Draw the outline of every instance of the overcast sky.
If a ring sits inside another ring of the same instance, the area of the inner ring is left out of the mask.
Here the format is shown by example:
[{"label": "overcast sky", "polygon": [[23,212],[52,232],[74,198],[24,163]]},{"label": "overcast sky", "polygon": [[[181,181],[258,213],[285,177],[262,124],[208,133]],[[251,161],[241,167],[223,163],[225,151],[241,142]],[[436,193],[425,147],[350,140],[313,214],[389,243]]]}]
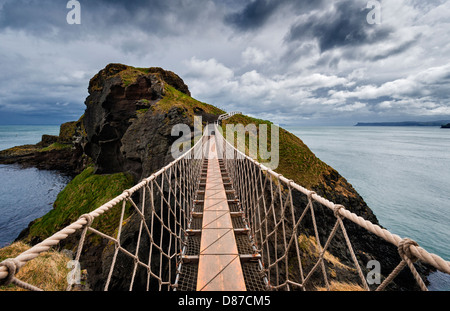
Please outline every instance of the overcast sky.
[{"label": "overcast sky", "polygon": [[368,0],[135,0],[131,1],[109,0],[81,0],[81,25],[67,24],[67,0],[0,0],[0,124],[56,124],[77,119],[83,114],[89,79],[109,63],[120,63],[141,67],[161,67],[178,73],[190,88],[193,97],[229,111],[239,110],[249,115],[283,124],[313,125],[317,124],[352,125],[360,121],[387,121],[450,119],[450,0],[381,0],[381,24],[368,23],[367,16],[379,18],[378,12],[367,8]]}]

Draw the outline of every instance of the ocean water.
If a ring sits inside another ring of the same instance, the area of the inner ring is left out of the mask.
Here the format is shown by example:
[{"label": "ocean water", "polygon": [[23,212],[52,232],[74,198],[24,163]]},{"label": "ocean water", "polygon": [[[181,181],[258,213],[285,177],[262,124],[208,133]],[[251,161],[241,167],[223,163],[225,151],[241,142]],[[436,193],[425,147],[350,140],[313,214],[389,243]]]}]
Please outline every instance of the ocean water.
[{"label": "ocean water", "polygon": [[35,144],[41,141],[42,135],[46,134],[49,135],[59,135],[59,131],[60,127],[53,125],[0,125],[0,150],[4,150],[15,146],[31,144]]},{"label": "ocean water", "polygon": [[[21,169],[18,165],[0,165],[0,247],[7,245],[14,241],[22,230],[26,228],[30,222],[44,215],[52,209],[52,205],[55,200],[57,195],[65,186],[69,182],[69,178],[56,172],[39,170],[34,168]],[[0,151],[14,146],[28,144],[34,144],[39,142],[43,134],[57,135],[59,132],[59,126],[0,126]]]},{"label": "ocean water", "polygon": [[[322,160],[334,168],[349,181],[374,212],[381,224],[391,232],[415,240],[425,249],[440,256],[446,260],[450,259],[450,130],[433,127],[285,127],[298,137]],[[450,277],[440,273],[430,275],[430,290],[450,290]]]}]

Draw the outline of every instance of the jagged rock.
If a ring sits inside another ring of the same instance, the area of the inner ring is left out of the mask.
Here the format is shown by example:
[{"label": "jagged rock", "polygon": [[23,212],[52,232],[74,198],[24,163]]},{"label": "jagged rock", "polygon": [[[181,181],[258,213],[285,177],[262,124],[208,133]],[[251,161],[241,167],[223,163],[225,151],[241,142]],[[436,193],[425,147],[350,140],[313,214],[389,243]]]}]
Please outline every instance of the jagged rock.
[{"label": "jagged rock", "polygon": [[168,84],[186,94],[190,94],[188,89],[183,80],[173,73],[160,68],[138,69],[119,64],[111,64],[101,71],[90,81],[89,96],[86,100],[87,107],[84,120],[87,136],[85,152],[96,162],[96,173],[113,173],[126,171],[132,173],[136,180],[147,176],[170,161],[170,146],[176,138],[171,136],[171,128],[177,124],[186,124],[193,125],[193,120],[187,117],[183,109],[172,108],[168,112],[152,108],[165,96],[165,85]]},{"label": "jagged rock", "polygon": [[45,133],[42,137],[41,142],[39,142],[36,146],[39,148],[44,148],[49,146],[54,143],[56,143],[59,139],[59,137],[58,136],[50,135],[45,135]]},{"label": "jagged rock", "polygon": [[65,123],[60,126],[60,131],[58,139],[59,144],[60,143],[67,144],[71,144],[76,133],[77,123],[79,122],[74,121],[73,122],[69,122]]},{"label": "jagged rock", "polygon": [[180,77],[174,73],[170,71],[167,71],[159,67],[151,67],[153,68],[149,68],[149,73],[159,75],[160,78],[165,81],[176,89],[185,94],[189,96],[191,96],[191,94],[188,88],[188,87]]}]

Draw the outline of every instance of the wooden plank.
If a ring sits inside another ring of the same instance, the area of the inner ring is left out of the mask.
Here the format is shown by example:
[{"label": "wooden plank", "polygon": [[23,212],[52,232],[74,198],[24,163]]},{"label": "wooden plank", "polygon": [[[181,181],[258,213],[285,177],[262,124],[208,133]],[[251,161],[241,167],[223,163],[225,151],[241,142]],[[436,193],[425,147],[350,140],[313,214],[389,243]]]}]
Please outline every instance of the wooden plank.
[{"label": "wooden plank", "polygon": [[199,270],[197,280],[197,291],[245,291],[246,289],[239,255],[231,219],[231,215],[226,194],[221,175],[220,168],[215,147],[215,142],[214,137],[210,141],[210,155],[208,163],[203,214],[202,235],[201,240],[199,260]]}]

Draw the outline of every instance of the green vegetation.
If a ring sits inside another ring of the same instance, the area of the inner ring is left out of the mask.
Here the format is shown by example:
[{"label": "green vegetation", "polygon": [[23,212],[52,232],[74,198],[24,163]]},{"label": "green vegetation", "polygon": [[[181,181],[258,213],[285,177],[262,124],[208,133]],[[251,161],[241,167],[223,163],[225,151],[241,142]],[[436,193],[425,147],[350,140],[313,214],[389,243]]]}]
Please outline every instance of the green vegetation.
[{"label": "green vegetation", "polygon": [[146,113],[149,109],[150,108],[146,108],[144,109],[140,109],[136,111],[137,116],[140,116]]},{"label": "green vegetation", "polygon": [[72,144],[65,144],[57,142],[56,142],[47,147],[40,149],[39,152],[46,152],[54,150],[59,150],[70,149],[72,146]]},{"label": "green vegetation", "polygon": [[[35,286],[45,291],[64,291],[67,287],[67,276],[70,270],[68,269],[67,264],[70,259],[62,253],[51,250],[41,254],[41,255],[24,265],[16,275],[18,279]],[[0,250],[0,262],[6,259],[16,257],[31,248],[30,246],[22,242],[17,242]],[[25,291],[25,290],[12,284],[11,285],[0,287],[0,291]]]},{"label": "green vegetation", "polygon": [[193,118],[195,108],[201,108],[206,113],[217,115],[226,113],[222,110],[213,106],[199,101],[179,91],[170,85],[165,83],[165,95],[163,99],[159,101],[155,108],[156,111],[160,111],[167,112],[174,107],[178,107],[186,110],[186,112],[189,116]]},{"label": "green vegetation", "polygon": [[18,146],[14,147],[4,150],[0,151],[0,156],[2,157],[19,156],[26,155],[37,151],[40,149],[35,145],[21,145],[23,146]]},{"label": "green vegetation", "polygon": [[31,154],[37,152],[46,152],[54,150],[62,150],[71,148],[73,146],[70,144],[66,144],[57,142],[43,148],[41,148],[37,145],[26,145],[13,147],[2,151],[0,151],[0,156],[4,157],[13,156],[21,156]]},{"label": "green vegetation", "polygon": [[[58,196],[54,204],[54,209],[38,220],[31,226],[30,230],[29,237],[44,239],[77,220],[82,215],[91,212],[120,194],[125,190],[133,186],[133,181],[132,177],[123,173],[108,175],[94,175],[94,167],[89,167],[80,174],[74,178]],[[118,225],[118,221],[121,211],[121,206],[111,210],[94,221],[93,226],[97,229],[107,234],[112,234]]]},{"label": "green vegetation", "polygon": [[75,122],[69,122],[65,123],[60,126],[60,130],[58,142],[61,143],[66,144],[70,144],[72,143],[72,139],[76,132],[77,126],[78,121],[73,121]]},{"label": "green vegetation", "polygon": [[[286,177],[307,188],[312,188],[322,182],[323,175],[329,174],[333,169],[316,157],[312,152],[298,137],[279,127],[279,165],[276,171]],[[272,122],[249,117],[244,115],[236,115],[231,118],[222,122],[222,128],[224,132],[224,136],[226,136],[226,124],[241,124],[245,126],[249,124],[255,124],[258,129],[261,124],[266,124],[268,131],[267,135],[268,141],[268,150],[271,150],[271,134],[270,130]],[[246,141],[246,154],[248,154],[249,145],[248,144],[248,135],[254,135],[248,133]],[[258,161],[262,156],[258,154]]]},{"label": "green vegetation", "polygon": [[[164,96],[155,107],[155,111],[161,111],[168,112],[172,107],[177,107],[185,109],[187,114],[192,117],[194,116],[194,108],[201,108],[206,113],[217,115],[224,114],[224,111],[211,105],[201,102],[178,90],[167,82],[164,85]],[[163,73],[158,71],[158,68],[138,68],[129,66],[121,65],[124,66],[118,74],[122,80],[122,84],[126,87],[135,82],[140,77],[152,73],[159,76]],[[141,99],[140,102],[145,105],[150,103],[148,99]],[[143,109],[139,109],[138,112],[142,114],[149,110],[145,108]],[[171,73],[166,71],[166,74],[170,77]]]},{"label": "green vegetation", "polygon": [[130,85],[137,80],[138,77],[148,74],[150,70],[149,68],[137,68],[129,66],[126,67],[128,68],[124,70],[119,73],[119,74],[122,80],[124,86],[126,87]]},{"label": "green vegetation", "polygon": [[146,105],[150,105],[150,101],[147,99],[141,99],[139,102],[142,104]]}]

